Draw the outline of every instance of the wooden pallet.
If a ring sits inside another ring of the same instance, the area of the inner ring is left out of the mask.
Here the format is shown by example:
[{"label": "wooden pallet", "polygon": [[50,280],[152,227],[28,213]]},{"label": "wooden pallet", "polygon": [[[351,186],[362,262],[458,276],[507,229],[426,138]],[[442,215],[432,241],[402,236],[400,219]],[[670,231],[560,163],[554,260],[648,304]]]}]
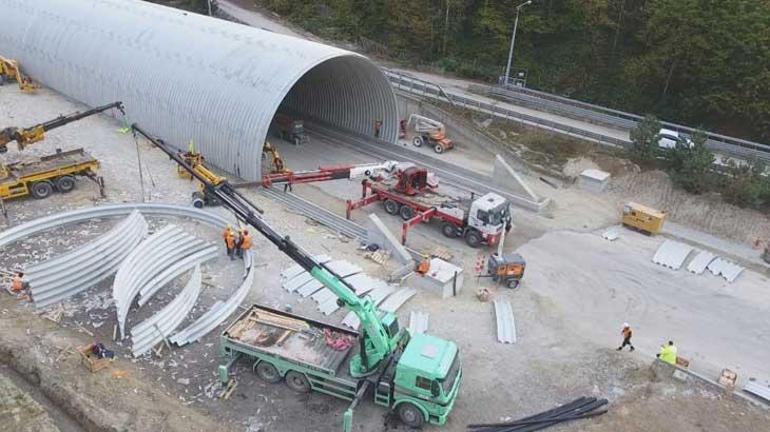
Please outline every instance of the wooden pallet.
[{"label": "wooden pallet", "polygon": [[96,372],[102,369],[106,368],[111,364],[114,359],[110,358],[97,358],[95,354],[92,353],[92,344],[80,347],[77,350],[81,357],[81,361],[84,366],[92,373]]}]

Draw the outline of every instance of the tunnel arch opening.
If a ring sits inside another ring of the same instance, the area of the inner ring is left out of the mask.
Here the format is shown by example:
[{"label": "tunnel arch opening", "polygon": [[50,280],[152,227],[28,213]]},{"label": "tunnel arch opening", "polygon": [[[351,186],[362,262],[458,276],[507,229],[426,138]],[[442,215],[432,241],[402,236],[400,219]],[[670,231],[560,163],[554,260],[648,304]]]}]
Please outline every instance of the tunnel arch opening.
[{"label": "tunnel arch opening", "polygon": [[268,142],[272,136],[279,136],[286,141],[292,142],[292,138],[286,136],[287,121],[296,120],[305,123],[306,133],[308,124],[317,123],[369,136],[375,136],[376,122],[381,122],[379,138],[386,141],[395,142],[398,136],[398,114],[396,97],[386,77],[377,66],[364,57],[357,55],[345,55],[328,59],[310,68],[294,83],[274,112],[266,138]]}]

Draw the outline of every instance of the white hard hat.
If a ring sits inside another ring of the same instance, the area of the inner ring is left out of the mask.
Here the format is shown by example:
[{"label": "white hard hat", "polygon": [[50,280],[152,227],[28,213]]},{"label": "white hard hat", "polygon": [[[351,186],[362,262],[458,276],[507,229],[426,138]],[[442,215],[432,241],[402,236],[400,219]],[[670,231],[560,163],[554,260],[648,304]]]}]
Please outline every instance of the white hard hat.
[{"label": "white hard hat", "polygon": [[630,327],[630,325],[626,322],[624,322],[623,325],[624,328]]}]

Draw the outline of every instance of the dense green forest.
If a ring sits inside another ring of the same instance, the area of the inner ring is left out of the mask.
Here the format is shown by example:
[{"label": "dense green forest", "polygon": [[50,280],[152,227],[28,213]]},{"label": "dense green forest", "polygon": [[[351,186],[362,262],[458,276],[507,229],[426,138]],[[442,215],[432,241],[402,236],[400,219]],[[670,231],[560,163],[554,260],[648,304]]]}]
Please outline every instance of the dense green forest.
[{"label": "dense green forest", "polygon": [[[770,0],[534,0],[532,4],[522,7],[517,35],[513,69],[528,70],[528,86],[615,108],[638,113],[652,113],[661,118],[749,139],[770,142]],[[493,82],[504,72],[516,8],[523,0],[260,0],[260,4],[324,38],[353,42],[372,51],[405,63]]]}]

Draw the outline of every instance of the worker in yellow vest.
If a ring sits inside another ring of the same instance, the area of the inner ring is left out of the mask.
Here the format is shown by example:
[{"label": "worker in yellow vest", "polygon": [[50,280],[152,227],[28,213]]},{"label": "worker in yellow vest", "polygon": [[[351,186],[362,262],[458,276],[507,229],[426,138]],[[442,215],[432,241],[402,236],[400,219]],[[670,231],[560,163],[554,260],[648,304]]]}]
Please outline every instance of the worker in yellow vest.
[{"label": "worker in yellow vest", "polygon": [[675,346],[673,341],[668,341],[668,344],[661,345],[661,349],[657,356],[658,358],[663,361],[672,365],[676,365],[677,357],[677,347]]}]

